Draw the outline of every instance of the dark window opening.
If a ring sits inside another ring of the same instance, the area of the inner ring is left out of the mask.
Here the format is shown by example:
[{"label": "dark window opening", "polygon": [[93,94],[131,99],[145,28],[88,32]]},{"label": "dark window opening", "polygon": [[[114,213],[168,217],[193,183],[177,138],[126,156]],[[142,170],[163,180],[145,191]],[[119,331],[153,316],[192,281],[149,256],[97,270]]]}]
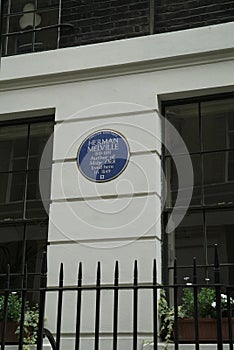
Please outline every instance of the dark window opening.
[{"label": "dark window opening", "polygon": [[3,32],[2,55],[6,56],[10,55],[49,50],[58,48],[59,36],[60,34],[61,0],[49,0],[45,1],[39,0],[10,0],[4,1],[3,14],[3,24],[2,28]]},{"label": "dark window opening", "polygon": [[[166,117],[174,126],[180,134],[186,144],[192,160],[194,175],[194,185],[192,199],[185,218],[177,228],[164,239],[167,259],[163,264],[168,267],[167,277],[172,278],[174,256],[176,256],[180,268],[179,279],[181,283],[188,281],[192,277],[191,258],[196,256],[200,271],[198,278],[200,284],[212,281],[213,247],[216,242],[219,247],[221,264],[222,282],[234,284],[234,254],[232,234],[234,230],[234,123],[234,96],[230,95],[218,96],[166,102],[163,105],[163,112]],[[173,151],[173,155],[165,151],[165,168],[167,180],[167,198],[164,215],[166,222],[175,203],[178,192],[178,178],[174,161],[183,163],[183,156],[178,146],[171,137],[170,141]],[[185,199],[188,194],[188,188],[179,189]],[[178,203],[178,211],[182,203]]]},{"label": "dark window opening", "polygon": [[[8,264],[10,265],[11,273],[11,287],[19,287],[26,263],[29,274],[28,287],[38,287],[41,262],[43,253],[46,249],[47,243],[48,215],[48,209],[50,194],[50,185],[52,154],[52,138],[54,121],[51,116],[42,120],[35,118],[20,121],[0,122],[0,272],[1,280],[0,284],[2,285]],[[46,161],[41,162],[42,155],[46,145]],[[43,184],[43,202],[41,197],[40,188],[41,181]]]}]

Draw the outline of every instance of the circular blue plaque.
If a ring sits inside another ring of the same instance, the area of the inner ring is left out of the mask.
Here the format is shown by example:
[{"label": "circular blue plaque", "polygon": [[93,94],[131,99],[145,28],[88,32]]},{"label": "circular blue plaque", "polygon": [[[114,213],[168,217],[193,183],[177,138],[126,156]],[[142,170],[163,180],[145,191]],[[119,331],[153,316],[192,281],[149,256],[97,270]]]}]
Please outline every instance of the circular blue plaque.
[{"label": "circular blue plaque", "polygon": [[129,158],[129,147],[128,143],[124,137],[119,133],[115,131],[111,130],[101,130],[94,133],[89,136],[84,140],[79,148],[77,157],[78,167],[81,172],[85,177],[91,181],[96,182],[106,182],[111,180],[115,178],[121,174],[127,166]]}]

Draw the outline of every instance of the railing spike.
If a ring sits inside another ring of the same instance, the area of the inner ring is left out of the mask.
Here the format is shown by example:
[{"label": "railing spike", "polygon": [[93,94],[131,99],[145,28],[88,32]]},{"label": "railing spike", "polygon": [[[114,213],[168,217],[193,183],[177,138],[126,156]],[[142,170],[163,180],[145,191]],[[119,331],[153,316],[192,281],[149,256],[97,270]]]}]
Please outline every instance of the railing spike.
[{"label": "railing spike", "polygon": [[156,285],[157,283],[157,263],[156,259],[154,259],[153,264],[153,284]]},{"label": "railing spike", "polygon": [[214,246],[214,265],[217,269],[219,266],[219,261],[218,250],[218,246],[216,243]]},{"label": "railing spike", "polygon": [[115,270],[114,274],[115,278],[115,284],[117,280],[118,282],[119,276],[119,265],[118,261],[116,261],[115,266]]},{"label": "railing spike", "polygon": [[218,253],[218,246],[216,243],[214,246],[214,275],[215,283],[218,284],[220,283],[220,267]]},{"label": "railing spike", "polygon": [[193,283],[196,284],[197,282],[197,270],[196,257],[194,257],[193,260]]},{"label": "railing spike", "polygon": [[82,262],[79,263],[78,272],[78,286],[79,284],[82,280]]},{"label": "railing spike", "polygon": [[98,286],[100,284],[101,274],[101,265],[100,261],[98,261],[97,268],[97,275],[96,282]]},{"label": "railing spike", "polygon": [[138,276],[138,264],[137,260],[135,260],[134,265],[134,284],[137,284]]},{"label": "railing spike", "polygon": [[59,280],[59,284],[63,283],[61,284],[63,284],[64,274],[64,266],[62,262],[60,265]]},{"label": "railing spike", "polygon": [[174,284],[177,284],[177,260],[175,257],[174,262],[174,273],[173,276],[174,274],[173,280],[174,278]]}]

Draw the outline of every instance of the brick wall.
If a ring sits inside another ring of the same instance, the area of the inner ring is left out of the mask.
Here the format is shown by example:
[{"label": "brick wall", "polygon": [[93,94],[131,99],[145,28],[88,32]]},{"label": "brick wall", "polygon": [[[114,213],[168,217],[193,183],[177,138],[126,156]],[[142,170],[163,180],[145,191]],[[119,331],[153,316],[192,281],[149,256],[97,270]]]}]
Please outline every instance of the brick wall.
[{"label": "brick wall", "polygon": [[156,0],[155,19],[155,32],[160,33],[172,31],[181,30],[198,27],[234,21],[234,0]]},{"label": "brick wall", "polygon": [[145,35],[149,34],[149,14],[150,0],[62,0],[62,23],[70,23],[75,27],[71,30],[63,29],[61,31],[60,47],[75,46],[86,44],[90,44],[112,40],[127,38]]},{"label": "brick wall", "polygon": [[[61,31],[60,47],[75,46],[126,38],[148,35],[150,31],[150,11],[152,11],[152,6],[153,0],[62,0],[62,23],[69,23],[73,25],[73,29],[69,30],[63,28]],[[154,0],[154,16],[155,20],[154,25],[154,33],[160,33],[186,29],[222,23],[229,22],[234,20],[234,0]]]}]

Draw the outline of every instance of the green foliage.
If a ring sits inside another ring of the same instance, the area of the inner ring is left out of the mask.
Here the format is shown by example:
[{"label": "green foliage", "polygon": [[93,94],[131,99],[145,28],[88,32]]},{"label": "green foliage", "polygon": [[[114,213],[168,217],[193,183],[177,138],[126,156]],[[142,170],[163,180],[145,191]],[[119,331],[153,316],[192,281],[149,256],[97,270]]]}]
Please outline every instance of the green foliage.
[{"label": "green foliage", "polygon": [[[203,317],[201,318],[210,317],[215,317],[215,308],[213,307],[215,300],[216,296],[215,295],[215,290],[210,288],[201,288],[201,290],[198,294],[198,317]],[[192,290],[187,288],[186,287],[183,291],[182,306],[186,318],[189,318],[194,317],[194,295]]]},{"label": "green foliage", "polygon": [[[19,318],[20,318],[22,301],[21,300],[18,296],[17,294],[10,294],[8,300],[8,310],[7,319],[16,322],[18,322]],[[4,310],[4,302],[5,298],[4,296],[0,296],[0,320],[2,320],[4,315],[3,316]]]},{"label": "green foliage", "polygon": [[[30,306],[29,302],[26,301],[24,317],[24,350],[29,350],[32,348],[29,346],[36,343],[39,318],[39,309],[38,305]],[[8,306],[7,321],[13,321],[19,324],[21,316],[22,300],[17,294],[10,294],[8,300]],[[0,320],[4,319],[3,318],[4,310],[4,305],[5,297],[0,295]],[[20,326],[18,325],[16,332],[16,334],[20,334]]]},{"label": "green foliage", "polygon": [[[173,336],[174,318],[175,315],[173,306],[169,306],[167,300],[165,290],[161,288],[160,294],[159,305],[159,315],[161,319],[161,325],[159,334],[161,339],[167,343],[173,340]],[[198,298],[198,317],[204,318],[209,317],[216,317],[216,294],[215,289],[203,287],[198,293],[197,300]],[[194,318],[194,295],[193,288],[184,288],[183,291],[182,304],[178,306],[178,318]],[[223,316],[227,316],[227,297],[225,294],[221,294],[221,310]],[[232,312],[232,316],[234,316],[234,301],[231,297],[230,300],[231,308]]]},{"label": "green foliage", "polygon": [[[225,316],[223,317],[228,316],[227,299],[227,295],[223,294],[221,294],[221,305],[222,315]],[[231,314],[232,317],[234,317],[234,302],[233,298],[230,298]],[[213,302],[212,306],[215,308],[216,308],[216,302]]]},{"label": "green foliage", "polygon": [[[161,325],[159,333],[160,338],[167,343],[171,341],[173,338],[174,317],[174,308],[173,306],[169,306],[167,301],[165,289],[161,289],[160,292],[160,297],[158,307],[159,316],[161,317]],[[185,316],[182,306],[178,306],[178,317],[180,318],[184,318]]]},{"label": "green foliage", "polygon": [[[215,289],[203,287],[198,294],[198,316],[203,318],[208,317],[216,317],[216,296]],[[194,317],[194,296],[192,290],[187,288],[183,290],[182,307],[186,318]],[[225,294],[221,294],[221,310],[223,316],[227,316],[227,297]],[[230,298],[232,316],[234,316],[234,299]]]}]

